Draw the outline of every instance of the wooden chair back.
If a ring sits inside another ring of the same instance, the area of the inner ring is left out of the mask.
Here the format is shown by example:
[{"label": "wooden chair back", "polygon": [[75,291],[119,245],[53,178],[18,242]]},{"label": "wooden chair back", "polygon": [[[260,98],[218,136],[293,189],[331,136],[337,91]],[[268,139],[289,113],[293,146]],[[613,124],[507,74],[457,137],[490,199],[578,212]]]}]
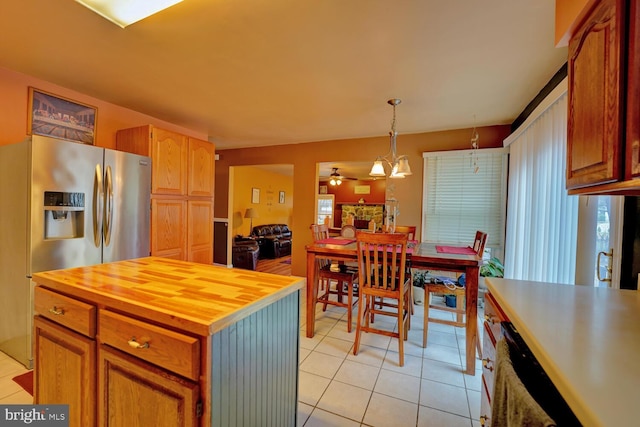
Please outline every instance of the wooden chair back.
[{"label": "wooden chair back", "polygon": [[402,292],[405,283],[407,238],[407,234],[397,233],[372,233],[359,231],[356,235],[358,263],[359,267],[359,285],[364,288],[374,289],[378,291],[380,297],[398,298],[397,293]]},{"label": "wooden chair back", "polygon": [[408,236],[408,240],[417,240],[416,237],[416,231],[417,227],[415,226],[408,226],[396,225],[395,228],[395,233],[400,233],[407,234]]},{"label": "wooden chair back", "polygon": [[475,251],[477,255],[481,256],[483,255],[487,239],[487,233],[478,230],[476,233],[473,245],[472,247],[474,251]]},{"label": "wooden chair back", "polygon": [[350,238],[355,238],[357,230],[355,226],[353,225],[344,225],[341,229],[341,237]]},{"label": "wooden chair back", "polygon": [[314,242],[328,238],[329,238],[329,228],[327,224],[312,224],[311,223],[310,228],[312,235],[312,237]]},{"label": "wooden chair back", "polygon": [[[410,325],[410,282],[405,280],[406,266],[406,256],[408,235],[400,233],[374,233],[359,231],[356,235],[357,251],[359,270],[359,292],[357,325],[353,353],[357,356],[359,350],[361,333],[364,332],[380,334],[398,339],[399,366],[404,366],[404,342],[407,338]],[[375,324],[374,315],[393,316],[397,322],[397,329],[393,330],[381,325]]]}]

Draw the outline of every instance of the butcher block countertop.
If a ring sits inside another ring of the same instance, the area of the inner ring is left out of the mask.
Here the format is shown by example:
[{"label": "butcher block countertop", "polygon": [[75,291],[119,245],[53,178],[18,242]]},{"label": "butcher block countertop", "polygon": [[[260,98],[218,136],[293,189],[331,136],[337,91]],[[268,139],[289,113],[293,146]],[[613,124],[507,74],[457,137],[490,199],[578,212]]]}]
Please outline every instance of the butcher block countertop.
[{"label": "butcher block countertop", "polygon": [[304,278],[282,276],[259,272],[186,262],[157,257],[147,257],[92,266],[42,272],[33,274],[33,281],[42,286],[97,305],[101,308],[109,308],[202,336],[208,336],[298,290],[304,286]]},{"label": "butcher block countertop", "polygon": [[487,287],[528,345],[533,353],[583,425],[588,426],[625,426],[638,425],[638,407],[640,399],[640,291],[621,290],[491,278],[486,278]]}]

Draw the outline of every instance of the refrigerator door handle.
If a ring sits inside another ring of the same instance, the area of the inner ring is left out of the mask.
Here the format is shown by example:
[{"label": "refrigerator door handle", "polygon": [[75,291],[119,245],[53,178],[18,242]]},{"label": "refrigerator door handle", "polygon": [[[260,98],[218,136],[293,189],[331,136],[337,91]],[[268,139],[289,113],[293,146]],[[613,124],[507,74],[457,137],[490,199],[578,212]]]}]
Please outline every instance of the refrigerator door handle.
[{"label": "refrigerator door handle", "polygon": [[105,173],[105,196],[104,239],[104,243],[107,247],[110,243],[111,235],[112,231],[113,213],[113,204],[114,200],[113,191],[113,186],[112,171],[111,166],[107,166]]},{"label": "refrigerator door handle", "polygon": [[97,164],[95,169],[93,195],[93,223],[94,243],[96,247],[100,247],[102,243],[102,232],[104,208],[104,195],[103,176],[100,164]]}]

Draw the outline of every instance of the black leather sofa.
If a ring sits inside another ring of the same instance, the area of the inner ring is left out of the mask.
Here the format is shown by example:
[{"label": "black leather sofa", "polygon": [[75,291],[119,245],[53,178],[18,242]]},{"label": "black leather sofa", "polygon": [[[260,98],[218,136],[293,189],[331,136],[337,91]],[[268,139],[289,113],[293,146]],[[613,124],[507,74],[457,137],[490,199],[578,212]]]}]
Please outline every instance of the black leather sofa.
[{"label": "black leather sofa", "polygon": [[258,243],[255,239],[238,236],[234,238],[232,249],[232,263],[234,268],[239,268],[251,270],[256,270],[260,250]]},{"label": "black leather sofa", "polygon": [[257,240],[260,250],[259,258],[276,258],[291,255],[291,251],[292,233],[286,224],[266,224],[253,227],[252,236]]}]

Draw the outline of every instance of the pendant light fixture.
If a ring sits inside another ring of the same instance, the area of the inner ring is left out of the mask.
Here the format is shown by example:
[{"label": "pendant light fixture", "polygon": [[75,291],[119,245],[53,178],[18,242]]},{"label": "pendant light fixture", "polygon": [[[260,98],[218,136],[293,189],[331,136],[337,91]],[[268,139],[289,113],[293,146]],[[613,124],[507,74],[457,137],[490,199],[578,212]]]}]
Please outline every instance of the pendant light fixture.
[{"label": "pendant light fixture", "polygon": [[396,139],[398,134],[395,127],[396,123],[396,106],[400,104],[402,100],[393,98],[387,101],[393,108],[393,118],[391,123],[390,140],[390,151],[384,156],[379,156],[374,163],[369,174],[370,176],[379,177],[383,177],[387,176],[384,166],[385,162],[389,167],[390,171],[389,178],[403,178],[408,175],[412,174],[408,161],[408,157],[405,155],[398,156],[396,152]]}]

